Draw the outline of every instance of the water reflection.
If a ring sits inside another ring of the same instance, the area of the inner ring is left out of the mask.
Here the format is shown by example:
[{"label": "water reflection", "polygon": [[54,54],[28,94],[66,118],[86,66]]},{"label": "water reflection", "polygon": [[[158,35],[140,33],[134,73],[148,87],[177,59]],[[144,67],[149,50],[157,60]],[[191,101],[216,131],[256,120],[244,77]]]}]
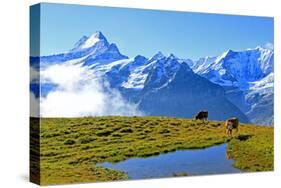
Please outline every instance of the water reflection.
[{"label": "water reflection", "polygon": [[182,150],[150,157],[146,158],[131,158],[127,160],[116,163],[105,162],[97,165],[103,167],[117,170],[127,172],[129,179],[159,178],[164,177],[168,177],[179,174],[198,175],[216,174],[229,173],[237,173],[242,171],[233,167],[233,161],[231,158],[230,151],[227,151],[227,144],[223,144],[221,145],[215,146],[204,149],[198,150]]}]

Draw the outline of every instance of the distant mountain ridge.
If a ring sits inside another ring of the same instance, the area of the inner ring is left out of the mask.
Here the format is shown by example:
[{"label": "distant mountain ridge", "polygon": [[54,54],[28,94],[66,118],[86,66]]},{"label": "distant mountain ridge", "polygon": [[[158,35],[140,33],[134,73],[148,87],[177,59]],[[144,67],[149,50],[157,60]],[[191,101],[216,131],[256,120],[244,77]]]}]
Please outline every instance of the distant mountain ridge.
[{"label": "distant mountain ridge", "polygon": [[258,46],[258,47],[241,51],[237,51],[229,50],[221,55],[222,56],[201,58],[193,63],[192,68],[196,73],[219,85],[223,86],[226,91],[227,98],[239,107],[249,118],[254,123],[268,125],[273,125],[273,105],[274,95],[273,90],[274,84],[274,50]]},{"label": "distant mountain ridge", "polygon": [[[166,56],[159,52],[150,58],[139,55],[134,58],[130,58],[120,53],[116,44],[108,42],[106,38],[100,31],[88,37],[84,36],[76,43],[72,49],[64,53],[47,56],[35,57],[30,57],[31,65],[34,69],[38,69],[40,62],[40,68],[43,69],[53,65],[60,64],[75,65],[87,68],[93,75],[104,79],[109,83],[110,87],[118,90],[126,100],[133,102],[147,115],[160,115],[191,118],[200,110],[204,109],[209,110],[211,119],[218,120],[224,120],[229,117],[236,116],[240,118],[242,122],[253,122],[259,124],[273,125],[273,74],[274,51],[260,47],[239,52],[230,50],[217,57],[210,57],[202,58],[196,61],[188,59],[181,59],[172,54]],[[45,84],[41,83],[44,97],[53,90],[52,83]],[[266,118],[261,111],[267,111]],[[265,90],[270,91],[271,95],[267,91],[265,95]]]},{"label": "distant mountain ridge", "polygon": [[241,89],[249,89],[249,82],[257,81],[265,77],[269,74],[273,72],[274,52],[273,50],[263,48],[259,46],[259,47],[253,49],[249,49],[242,51],[237,51],[229,50],[220,56],[214,57],[201,58],[200,60],[194,62],[193,68],[194,72],[207,78],[213,82],[223,86],[239,87]]}]

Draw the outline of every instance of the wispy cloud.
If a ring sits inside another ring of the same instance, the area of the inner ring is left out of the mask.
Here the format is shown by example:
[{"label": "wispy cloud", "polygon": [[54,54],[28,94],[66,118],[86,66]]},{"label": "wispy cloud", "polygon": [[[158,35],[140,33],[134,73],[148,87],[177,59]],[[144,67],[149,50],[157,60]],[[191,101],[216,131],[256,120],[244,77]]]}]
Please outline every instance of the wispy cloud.
[{"label": "wispy cloud", "polygon": [[106,81],[100,79],[85,68],[77,65],[66,64],[62,65],[54,65],[40,72],[42,83],[51,82],[57,84],[58,86],[56,90],[49,93],[47,96],[40,99],[40,112],[42,117],[68,117],[91,116],[116,115],[141,115],[142,113],[138,111],[136,104],[133,104],[126,102],[118,91],[109,87]]}]

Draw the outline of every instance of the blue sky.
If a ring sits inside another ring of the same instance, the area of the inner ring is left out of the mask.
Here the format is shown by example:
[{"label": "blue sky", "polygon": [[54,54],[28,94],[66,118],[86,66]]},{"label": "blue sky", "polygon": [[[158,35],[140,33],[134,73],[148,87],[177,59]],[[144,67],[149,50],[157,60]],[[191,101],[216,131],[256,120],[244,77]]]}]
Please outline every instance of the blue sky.
[{"label": "blue sky", "polygon": [[[149,10],[118,8],[113,8],[89,6],[50,4],[41,4],[41,55],[48,55],[63,52],[71,49],[78,40],[84,35],[89,35],[97,31],[101,31],[105,35],[109,42],[116,43],[122,54],[133,57],[139,54],[148,57],[153,56],[157,51],[161,51],[167,55],[172,53],[179,57],[195,59],[209,55],[218,55],[229,49],[237,50],[256,47],[258,45],[264,45],[267,43],[273,43],[273,18],[265,17],[241,16],[237,16],[183,12]],[[31,49],[31,56],[35,50]],[[31,25],[31,30],[35,29]]]}]

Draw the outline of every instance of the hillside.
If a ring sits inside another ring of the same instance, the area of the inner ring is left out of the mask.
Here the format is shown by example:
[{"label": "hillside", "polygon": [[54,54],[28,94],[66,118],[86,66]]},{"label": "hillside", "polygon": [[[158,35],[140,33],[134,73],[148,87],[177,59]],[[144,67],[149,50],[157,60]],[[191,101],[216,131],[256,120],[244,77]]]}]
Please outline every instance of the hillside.
[{"label": "hillside", "polygon": [[[40,184],[44,185],[49,184],[59,184],[79,182],[87,182],[119,180],[127,179],[127,174],[117,171],[106,169],[102,167],[96,167],[95,164],[107,161],[110,162],[116,162],[135,157],[145,157],[182,149],[200,149],[227,142],[230,154],[235,161],[234,166],[245,171],[266,171],[273,170],[273,127],[258,126],[247,124],[241,124],[239,134],[232,139],[226,135],[224,126],[222,122],[211,121],[205,125],[202,122],[189,119],[184,119],[160,117],[109,117],[61,118],[42,118],[40,125],[40,147],[41,165]],[[31,118],[31,145],[36,145],[36,125],[32,123],[38,123],[38,119]],[[33,169],[36,161],[31,161]],[[34,159],[34,151],[31,155],[31,159]]]}]

